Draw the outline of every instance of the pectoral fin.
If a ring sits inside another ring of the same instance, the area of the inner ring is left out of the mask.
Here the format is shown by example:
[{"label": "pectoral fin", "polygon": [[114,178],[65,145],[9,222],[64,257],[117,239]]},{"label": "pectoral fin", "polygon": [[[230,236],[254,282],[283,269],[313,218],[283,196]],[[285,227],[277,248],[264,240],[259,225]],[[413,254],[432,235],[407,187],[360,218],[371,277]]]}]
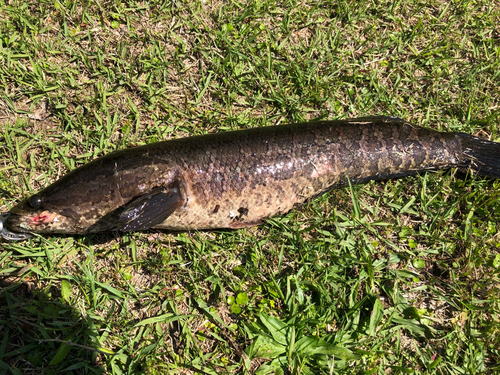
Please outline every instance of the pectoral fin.
[{"label": "pectoral fin", "polygon": [[161,186],[153,188],[149,192],[134,199],[103,217],[90,228],[89,233],[112,230],[118,230],[124,232],[145,230],[159,224],[169,217],[174,211],[182,206],[184,202],[183,198],[181,194],[178,181],[165,187]]},{"label": "pectoral fin", "polygon": [[125,210],[123,210],[118,219],[118,223],[124,223],[120,230],[124,232],[148,229],[162,222],[167,218],[178,208],[182,206],[183,200],[178,187],[171,185],[168,187],[157,187],[153,189],[148,193],[135,199],[127,204]]}]

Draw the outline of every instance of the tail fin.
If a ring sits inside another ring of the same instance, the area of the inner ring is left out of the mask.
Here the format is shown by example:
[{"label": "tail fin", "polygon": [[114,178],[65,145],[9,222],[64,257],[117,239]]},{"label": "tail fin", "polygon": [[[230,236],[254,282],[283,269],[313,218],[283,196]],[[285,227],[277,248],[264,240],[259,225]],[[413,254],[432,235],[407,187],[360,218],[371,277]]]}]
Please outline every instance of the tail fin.
[{"label": "tail fin", "polygon": [[463,133],[458,133],[457,136],[462,146],[463,154],[468,158],[464,162],[463,167],[468,167],[478,174],[482,176],[493,178],[500,178],[500,143],[490,141],[479,138]]}]

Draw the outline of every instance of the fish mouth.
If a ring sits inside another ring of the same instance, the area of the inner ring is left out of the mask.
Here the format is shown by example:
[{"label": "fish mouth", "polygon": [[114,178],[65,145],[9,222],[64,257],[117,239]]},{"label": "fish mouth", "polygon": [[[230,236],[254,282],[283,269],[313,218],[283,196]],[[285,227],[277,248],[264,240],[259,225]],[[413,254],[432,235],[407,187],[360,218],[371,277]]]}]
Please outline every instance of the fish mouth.
[{"label": "fish mouth", "polygon": [[0,236],[5,239],[12,241],[14,241],[26,239],[30,238],[33,236],[31,233],[25,232],[13,232],[6,228],[7,227],[3,224],[10,218],[12,219],[11,213],[7,212],[0,214]]}]

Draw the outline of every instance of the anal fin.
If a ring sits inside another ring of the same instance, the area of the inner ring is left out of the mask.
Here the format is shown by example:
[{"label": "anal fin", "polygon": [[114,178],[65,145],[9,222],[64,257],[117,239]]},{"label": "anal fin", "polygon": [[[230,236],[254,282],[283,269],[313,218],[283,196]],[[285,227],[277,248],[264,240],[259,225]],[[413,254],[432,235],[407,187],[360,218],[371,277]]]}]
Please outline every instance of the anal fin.
[{"label": "anal fin", "polygon": [[260,225],[264,223],[262,220],[257,220],[255,221],[246,221],[248,222],[240,221],[234,221],[228,226],[233,229],[249,228],[254,227]]}]

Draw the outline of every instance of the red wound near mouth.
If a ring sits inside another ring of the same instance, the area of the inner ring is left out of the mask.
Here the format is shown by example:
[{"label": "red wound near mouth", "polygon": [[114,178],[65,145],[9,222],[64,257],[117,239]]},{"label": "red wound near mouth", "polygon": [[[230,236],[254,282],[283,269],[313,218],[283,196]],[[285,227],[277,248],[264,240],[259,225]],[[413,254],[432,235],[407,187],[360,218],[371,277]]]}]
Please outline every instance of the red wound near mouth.
[{"label": "red wound near mouth", "polygon": [[50,213],[47,211],[43,212],[38,216],[35,216],[28,219],[28,224],[31,225],[35,225],[46,224],[51,222],[55,219],[56,215],[57,214]]}]

